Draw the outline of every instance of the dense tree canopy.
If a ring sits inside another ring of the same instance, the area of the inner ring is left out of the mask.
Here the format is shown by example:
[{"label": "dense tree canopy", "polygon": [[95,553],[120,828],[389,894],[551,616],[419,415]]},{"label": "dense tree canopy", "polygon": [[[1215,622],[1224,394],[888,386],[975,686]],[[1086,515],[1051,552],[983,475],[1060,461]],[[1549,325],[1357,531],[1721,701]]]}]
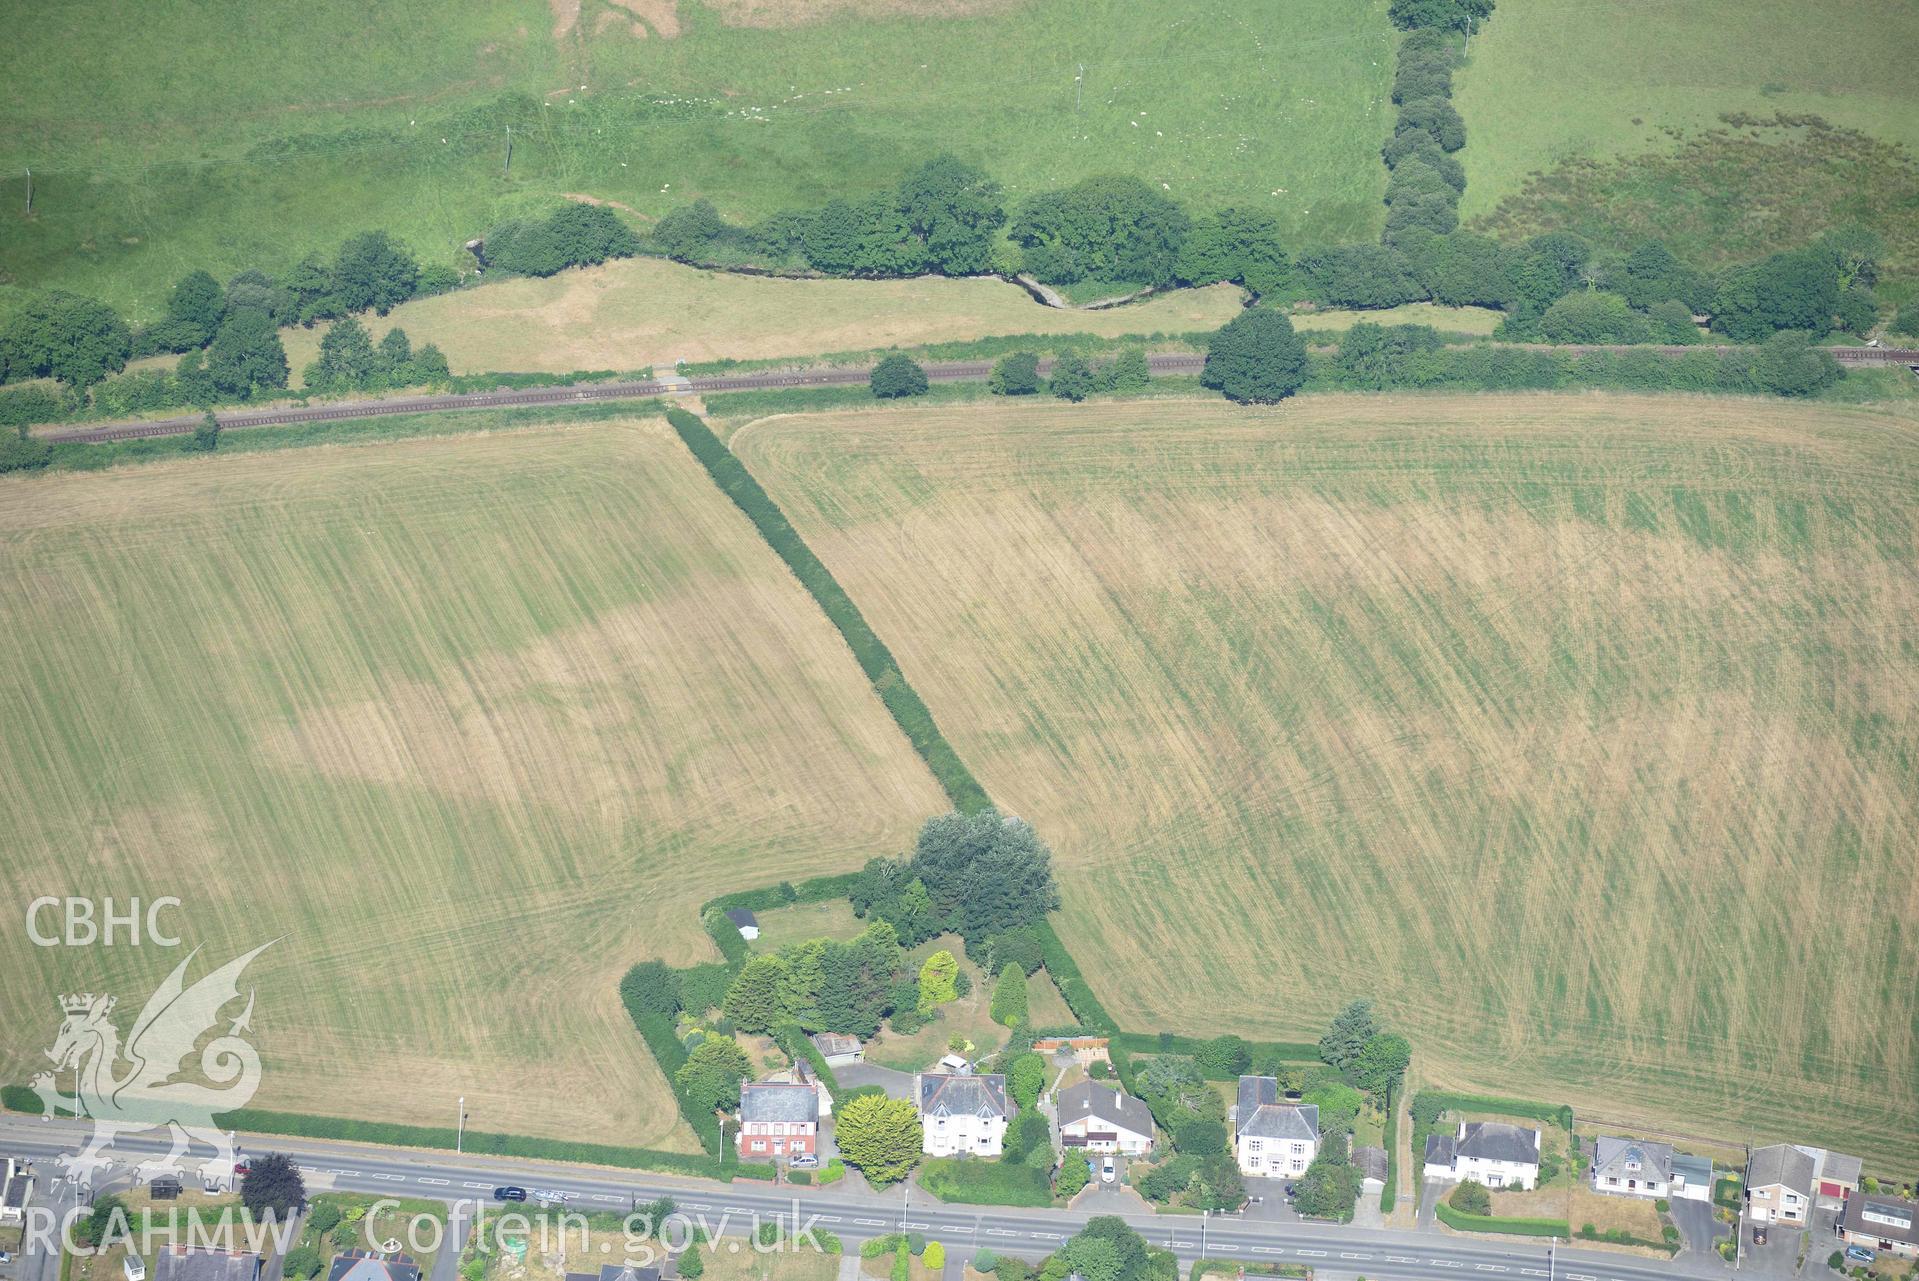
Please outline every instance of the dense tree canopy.
[{"label": "dense tree canopy", "polygon": [[1273,403],[1293,394],[1305,380],[1307,365],[1306,347],[1285,315],[1264,307],[1246,310],[1222,327],[1211,339],[1201,378],[1203,385],[1222,391],[1229,398],[1240,402]]},{"label": "dense tree canopy", "polygon": [[897,1100],[880,1095],[865,1095],[853,1099],[838,1111],[835,1123],[835,1141],[842,1158],[859,1169],[871,1185],[881,1187],[905,1179],[919,1159],[922,1145],[921,1124],[913,1101]]},{"label": "dense tree canopy", "polygon": [[287,1154],[268,1153],[250,1158],[248,1172],[242,1177],[240,1193],[242,1202],[257,1220],[269,1214],[284,1223],[292,1211],[305,1203],[304,1181],[298,1166]]},{"label": "dense tree canopy", "polygon": [[896,352],[888,355],[878,362],[870,374],[870,389],[876,398],[887,399],[923,395],[929,390],[929,382],[924,369],[906,355]]},{"label": "dense tree canopy", "polygon": [[115,310],[94,299],[56,291],[31,300],[0,327],[0,381],[48,376],[74,387],[86,387],[123,368],[132,352],[131,332]]},{"label": "dense tree canopy", "polygon": [[1368,1041],[1379,1032],[1373,1013],[1373,1003],[1366,999],[1351,1000],[1334,1018],[1328,1030],[1319,1043],[1321,1057],[1336,1068],[1345,1069],[1356,1060]]},{"label": "dense tree canopy", "polygon": [[1614,344],[1647,342],[1651,336],[1651,324],[1645,315],[1632,309],[1624,298],[1608,292],[1582,290],[1562,296],[1546,309],[1539,322],[1541,332],[1549,342],[1577,344]]},{"label": "dense tree canopy", "polygon": [[1137,282],[1156,286],[1175,279],[1178,258],[1191,225],[1189,217],[1177,204],[1136,177],[1115,175],[1087,179],[1072,187],[1031,197],[1022,207],[1011,228],[1011,237],[1023,250],[1025,269],[1042,282],[1063,284],[1084,280]]},{"label": "dense tree canopy", "polygon": [[213,386],[223,396],[245,400],[261,392],[285,389],[290,368],[275,323],[265,311],[247,308],[231,313],[220,326],[207,353],[207,372]]},{"label": "dense tree canopy", "polygon": [[394,306],[413,296],[420,277],[419,267],[412,254],[381,229],[361,233],[350,238],[341,247],[331,273],[331,294],[342,312],[350,313],[372,308],[383,316]]},{"label": "dense tree canopy", "polygon": [[[611,208],[571,201],[543,218],[514,220],[491,229],[483,241],[487,262],[514,273],[535,276],[549,276],[569,267],[599,264],[613,258],[627,257],[639,251],[640,241]],[[717,220],[710,205],[705,205],[689,217],[696,221],[708,215]]]}]

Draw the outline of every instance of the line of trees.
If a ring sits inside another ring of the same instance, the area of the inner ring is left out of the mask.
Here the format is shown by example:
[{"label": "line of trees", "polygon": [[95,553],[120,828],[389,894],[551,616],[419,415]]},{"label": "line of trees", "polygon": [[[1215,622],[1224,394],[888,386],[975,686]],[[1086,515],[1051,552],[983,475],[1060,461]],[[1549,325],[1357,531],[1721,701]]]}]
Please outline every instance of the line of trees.
[{"label": "line of trees", "polygon": [[[331,257],[310,253],[281,277],[251,268],[237,273],[224,286],[205,270],[190,271],[170,289],[161,319],[135,330],[115,309],[93,298],[57,291],[34,297],[0,323],[0,383],[50,377],[78,390],[100,386],[133,359],[172,353],[185,356],[171,383],[145,373],[99,397],[95,407],[122,413],[247,399],[286,388],[290,371],[278,329],[372,312],[384,316],[399,303],[456,289],[465,278],[450,265],[422,265],[408,248],[381,229],[350,236]],[[545,217],[509,221],[491,230],[484,243],[487,262],[503,271],[540,276],[638,253],[640,240],[611,209],[571,201]],[[417,352],[379,354],[370,365],[351,350],[327,365],[323,390],[407,385],[399,380],[411,372],[423,383],[447,377],[437,350],[426,347]]]}]

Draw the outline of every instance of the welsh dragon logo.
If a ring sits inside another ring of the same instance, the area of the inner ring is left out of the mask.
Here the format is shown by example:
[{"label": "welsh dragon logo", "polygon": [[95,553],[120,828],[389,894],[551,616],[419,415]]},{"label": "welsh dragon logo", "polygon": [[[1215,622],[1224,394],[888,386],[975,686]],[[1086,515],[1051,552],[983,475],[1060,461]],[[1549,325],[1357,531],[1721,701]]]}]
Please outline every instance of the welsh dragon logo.
[{"label": "welsh dragon logo", "polygon": [[[55,1066],[31,1081],[47,1115],[87,1116],[93,1123],[92,1135],[80,1153],[61,1158],[66,1171],[85,1180],[111,1162],[101,1154],[120,1134],[163,1128],[170,1130],[172,1147],[165,1157],[140,1165],[142,1178],[179,1171],[179,1161],[192,1141],[212,1146],[229,1169],[236,1156],[229,1135],[214,1124],[214,1114],[243,1107],[255,1093],[261,1073],[260,1056],[242,1034],[249,1030],[255,994],[248,989],[245,1008],[229,1022],[227,1031],[206,1042],[198,1057],[200,1072],[219,1089],[191,1080],[176,1080],[204,1036],[220,1023],[222,1010],[240,997],[239,978],[249,963],[270,945],[269,941],[187,986],[184,976],[198,949],[188,955],[150,996],[123,1045],[111,1017],[116,998],[91,994],[62,997],[64,1021],[48,1057]],[[70,1070],[77,1075],[74,1095],[58,1091],[54,1073]]]}]

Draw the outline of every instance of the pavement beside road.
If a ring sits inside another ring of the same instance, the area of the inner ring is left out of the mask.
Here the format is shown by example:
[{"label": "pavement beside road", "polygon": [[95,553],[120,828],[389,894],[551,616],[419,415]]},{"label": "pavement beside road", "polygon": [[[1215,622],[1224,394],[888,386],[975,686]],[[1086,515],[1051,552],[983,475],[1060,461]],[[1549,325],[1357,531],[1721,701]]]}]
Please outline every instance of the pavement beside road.
[{"label": "pavement beside road", "polygon": [[[506,1182],[571,1192],[570,1210],[618,1210],[661,1196],[671,1197],[683,1213],[714,1232],[749,1233],[758,1220],[812,1221],[851,1244],[896,1231],[918,1231],[969,1255],[982,1246],[1036,1260],[1057,1248],[1092,1216],[1077,1210],[948,1205],[933,1201],[915,1188],[870,1194],[848,1186],[781,1188],[755,1182],[727,1184],[639,1172],[280,1137],[242,1135],[244,1150],[287,1152],[310,1176],[328,1178],[335,1189],[464,1202],[476,1225],[503,1209],[489,1201],[492,1187]],[[1545,1243],[1520,1243],[1332,1225],[1268,1222],[1232,1215],[1209,1218],[1125,1212],[1122,1217],[1148,1240],[1189,1263],[1201,1256],[1309,1264],[1326,1279],[1349,1276],[1434,1281],[1475,1273],[1502,1281],[1657,1281],[1677,1275],[1722,1277],[1725,1265],[1682,1257],[1672,1263],[1561,1248],[1550,1263]],[[78,1143],[79,1127],[0,1117],[0,1148],[36,1157],[47,1165]],[[119,1142],[122,1161],[164,1149],[164,1142],[128,1136]],[[442,1256],[456,1267],[458,1251],[449,1247]],[[436,1265],[433,1281],[455,1281]],[[50,1273],[22,1281],[53,1281]]]}]

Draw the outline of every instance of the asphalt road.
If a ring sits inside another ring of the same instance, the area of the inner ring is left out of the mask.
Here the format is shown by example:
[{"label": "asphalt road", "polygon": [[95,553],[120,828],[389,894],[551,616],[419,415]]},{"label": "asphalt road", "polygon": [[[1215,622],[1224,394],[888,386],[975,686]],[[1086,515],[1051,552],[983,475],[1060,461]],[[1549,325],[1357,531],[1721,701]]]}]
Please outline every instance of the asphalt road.
[{"label": "asphalt road", "polygon": [[[640,381],[585,384],[522,390],[379,398],[303,408],[288,407],[216,414],[222,428],[244,428],[400,414],[654,397],[733,391],[861,384],[869,379],[870,366],[821,369],[792,369],[690,378],[664,377]],[[44,433],[41,438],[53,442],[93,442],[184,434],[193,431],[203,421],[198,415],[164,419],[106,423],[86,428],[70,428]],[[1827,348],[1842,365],[1905,364],[1919,369],[1919,350],[1852,347]],[[923,367],[933,382],[979,381],[990,375],[992,361],[931,363]],[[1147,356],[1155,376],[1198,374],[1205,360],[1196,354],[1162,353]],[[1576,354],[1633,350],[1625,347],[1583,346],[1546,348]],[[1674,356],[1711,348],[1675,346],[1650,348],[1664,355]],[[1052,360],[1041,360],[1041,372],[1050,372]]]},{"label": "asphalt road", "polygon": [[[343,1190],[460,1201],[481,1200],[489,1216],[504,1208],[490,1203],[491,1188],[506,1183],[570,1193],[569,1209],[618,1211],[659,1196],[671,1196],[681,1211],[715,1232],[744,1236],[752,1231],[754,1218],[817,1216],[817,1225],[852,1243],[905,1228],[968,1251],[982,1246],[1034,1260],[1058,1247],[1089,1216],[1071,1211],[947,1206],[916,1191],[885,1196],[850,1189],[773,1187],[763,1183],[724,1184],[625,1171],[243,1134],[240,1145],[248,1152],[283,1151],[295,1157],[307,1175],[309,1190]],[[1205,1253],[1209,1257],[1310,1264],[1322,1278],[1405,1278],[1422,1281],[1469,1276],[1510,1281],[1536,1277],[1567,1281],[1649,1281],[1677,1276],[1720,1276],[1731,1270],[1714,1260],[1664,1262],[1640,1257],[1560,1248],[1549,1264],[1547,1245],[1508,1244],[1433,1233],[1357,1230],[1335,1226],[1270,1223],[1223,1215],[1204,1222],[1187,1215],[1128,1215],[1128,1220],[1151,1243],[1169,1248],[1187,1262]],[[0,1117],[0,1147],[36,1160],[42,1189],[55,1177],[57,1155],[76,1146],[81,1130],[71,1123]],[[162,1140],[131,1137],[120,1140],[118,1175],[140,1158],[165,1148]],[[23,1281],[46,1281],[55,1273],[49,1268]]]}]

